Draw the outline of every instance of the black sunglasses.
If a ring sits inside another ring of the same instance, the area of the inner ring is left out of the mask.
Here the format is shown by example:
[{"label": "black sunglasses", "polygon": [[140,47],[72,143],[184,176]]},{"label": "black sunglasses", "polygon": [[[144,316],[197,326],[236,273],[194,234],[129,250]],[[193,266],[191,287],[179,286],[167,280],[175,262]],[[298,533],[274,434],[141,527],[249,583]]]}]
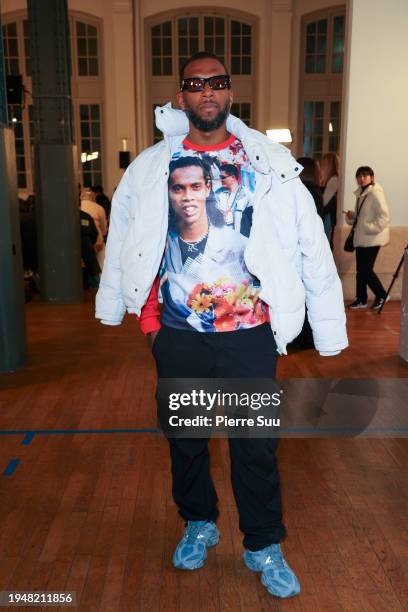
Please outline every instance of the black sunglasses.
[{"label": "black sunglasses", "polygon": [[200,92],[204,90],[207,82],[211,90],[222,90],[231,87],[231,80],[229,75],[226,74],[222,75],[218,75],[207,78],[196,77],[192,77],[182,80],[181,85],[181,91]]}]

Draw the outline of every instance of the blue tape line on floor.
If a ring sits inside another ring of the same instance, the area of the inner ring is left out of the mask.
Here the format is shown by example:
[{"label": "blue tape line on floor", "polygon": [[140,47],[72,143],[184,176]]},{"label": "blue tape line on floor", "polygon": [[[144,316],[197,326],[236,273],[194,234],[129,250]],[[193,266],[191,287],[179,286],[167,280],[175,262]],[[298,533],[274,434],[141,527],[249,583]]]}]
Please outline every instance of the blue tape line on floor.
[{"label": "blue tape line on floor", "polygon": [[[80,430],[76,429],[58,430],[6,430],[0,431],[0,435],[25,435],[26,437],[22,443],[29,444],[35,435],[69,434],[69,435],[76,434],[99,434],[122,433],[158,433],[160,430],[153,428],[143,428],[141,429],[104,429],[98,430],[88,429]],[[28,442],[24,442],[29,436]]]},{"label": "blue tape line on floor", "polygon": [[10,461],[3,473],[4,476],[11,476],[17,467],[20,462],[20,459],[16,458],[11,460]]},{"label": "blue tape line on floor", "polygon": [[29,445],[36,434],[33,432],[28,432],[30,433],[27,433],[21,443],[23,445]]}]

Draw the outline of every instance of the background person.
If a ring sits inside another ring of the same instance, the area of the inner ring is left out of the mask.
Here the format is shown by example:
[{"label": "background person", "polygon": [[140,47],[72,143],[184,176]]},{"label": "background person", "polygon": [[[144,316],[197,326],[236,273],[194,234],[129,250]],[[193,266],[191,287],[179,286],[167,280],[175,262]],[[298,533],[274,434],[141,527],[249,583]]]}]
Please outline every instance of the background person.
[{"label": "background person", "polygon": [[96,196],[90,188],[86,188],[82,190],[80,198],[81,202],[80,209],[89,214],[94,220],[98,233],[98,237],[95,246],[98,262],[101,269],[103,268],[105,253],[105,241],[104,239],[107,233],[108,229],[106,214],[104,208],[96,202]]},{"label": "background person", "polygon": [[382,305],[386,296],[386,292],[381,282],[373,270],[376,258],[381,247],[387,245],[390,239],[389,228],[390,218],[388,205],[386,201],[383,188],[374,181],[374,170],[368,166],[360,166],[356,172],[356,180],[359,186],[354,193],[357,197],[355,211],[347,211],[345,219],[348,224],[352,226],[358,212],[358,218],[354,235],[354,244],[356,255],[356,266],[357,270],[356,281],[356,299],[347,307],[351,309],[367,309],[367,285],[376,296],[371,307],[377,311]]},{"label": "background person", "polygon": [[303,170],[300,176],[301,180],[313,197],[318,215],[323,219],[324,215],[324,207],[323,203],[322,190],[320,186],[320,165],[318,160],[316,159],[305,157],[300,157],[297,161],[303,166]]},{"label": "background person", "polygon": [[111,207],[111,203],[108,197],[104,192],[104,189],[102,185],[96,185],[92,187],[93,194],[94,192],[96,197],[96,202],[102,206],[104,208],[107,220],[109,220],[110,213]]},{"label": "background person", "polygon": [[332,251],[333,249],[333,241],[334,229],[337,223],[337,195],[339,184],[339,158],[337,153],[326,153],[323,157],[321,163],[321,185],[323,189],[324,223],[325,232],[330,244]]}]

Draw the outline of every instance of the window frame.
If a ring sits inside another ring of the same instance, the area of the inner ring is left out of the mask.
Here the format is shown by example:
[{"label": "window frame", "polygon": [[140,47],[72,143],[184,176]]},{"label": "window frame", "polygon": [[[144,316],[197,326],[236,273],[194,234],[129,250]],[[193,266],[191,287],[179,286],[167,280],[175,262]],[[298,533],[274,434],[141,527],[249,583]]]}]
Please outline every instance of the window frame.
[{"label": "window frame", "polygon": [[[74,143],[77,147],[77,160],[78,180],[82,185],[83,177],[81,158],[81,140],[79,114],[79,108],[81,104],[99,104],[100,108],[101,138],[101,174],[104,182],[107,175],[106,171],[107,155],[104,146],[106,141],[105,134],[106,125],[105,116],[105,67],[103,47],[104,33],[102,20],[92,15],[78,11],[68,11],[71,58],[71,84],[73,131]],[[76,30],[76,21],[83,22],[96,28],[98,45],[98,76],[78,76],[78,64]],[[18,189],[19,194],[24,196],[34,192],[34,172],[32,143],[30,137],[30,127],[29,106],[33,104],[32,96],[26,94],[25,103],[22,109],[26,187]],[[17,30],[19,58],[19,72],[23,78],[23,84],[27,91],[32,92],[32,77],[26,73],[26,57],[24,39],[24,21],[28,21],[28,14],[26,10],[10,11],[2,16],[2,27],[13,22],[17,22]]]},{"label": "window frame", "polygon": [[[323,133],[322,156],[330,150],[330,135],[329,128],[331,104],[335,102],[340,102],[339,131],[339,149],[341,141],[342,113],[344,108],[342,90],[343,77],[345,70],[346,48],[346,5],[338,5],[303,15],[301,21],[299,71],[298,120],[298,156],[305,155],[304,148],[305,127],[304,118],[304,103],[309,102],[324,102],[324,128]],[[306,49],[307,27],[310,23],[318,22],[323,19],[328,19],[326,58],[326,67],[324,73],[306,73]],[[343,56],[343,71],[339,73],[332,72],[333,42],[333,24],[336,16],[343,16],[345,21],[345,32]]]}]

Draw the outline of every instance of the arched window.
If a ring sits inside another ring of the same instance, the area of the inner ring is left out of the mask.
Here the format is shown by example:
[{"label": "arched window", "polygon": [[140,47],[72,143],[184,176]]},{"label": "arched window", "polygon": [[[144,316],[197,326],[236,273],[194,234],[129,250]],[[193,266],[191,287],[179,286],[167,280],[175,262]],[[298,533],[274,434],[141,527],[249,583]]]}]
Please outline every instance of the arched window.
[{"label": "arched window", "polygon": [[303,17],[302,24],[302,58],[300,82],[300,94],[299,123],[302,128],[302,155],[319,158],[326,152],[338,152],[340,140],[340,130],[343,64],[344,54],[345,19],[345,7],[337,7],[328,10],[310,14]]},{"label": "arched window", "polygon": [[[73,109],[74,141],[77,145],[78,155],[79,182],[86,186],[103,183],[103,127],[102,123],[103,111],[103,85],[101,73],[101,62],[99,50],[101,47],[99,22],[83,15],[70,14],[69,19],[71,58],[71,90]],[[21,75],[26,93],[23,105],[12,104],[8,106],[9,124],[15,136],[17,174],[18,188],[29,193],[34,190],[33,171],[34,116],[32,101],[30,34],[29,22],[23,13],[16,17],[4,20],[3,31],[6,75]]]},{"label": "arched window", "polygon": [[[211,14],[204,10],[196,10],[191,14],[176,12],[170,18],[167,12],[165,19],[158,17],[147,22],[147,35],[150,41],[150,55],[149,70],[151,75],[149,108],[159,105],[164,101],[173,100],[179,87],[179,72],[185,61],[193,54],[199,51],[206,51],[217,54],[229,67],[233,82],[234,92],[234,103],[232,111],[249,125],[254,124],[255,84],[253,48],[254,31],[256,26],[255,20],[235,15],[227,15],[215,12]],[[151,142],[157,142],[160,137],[152,122],[151,133]]]}]

